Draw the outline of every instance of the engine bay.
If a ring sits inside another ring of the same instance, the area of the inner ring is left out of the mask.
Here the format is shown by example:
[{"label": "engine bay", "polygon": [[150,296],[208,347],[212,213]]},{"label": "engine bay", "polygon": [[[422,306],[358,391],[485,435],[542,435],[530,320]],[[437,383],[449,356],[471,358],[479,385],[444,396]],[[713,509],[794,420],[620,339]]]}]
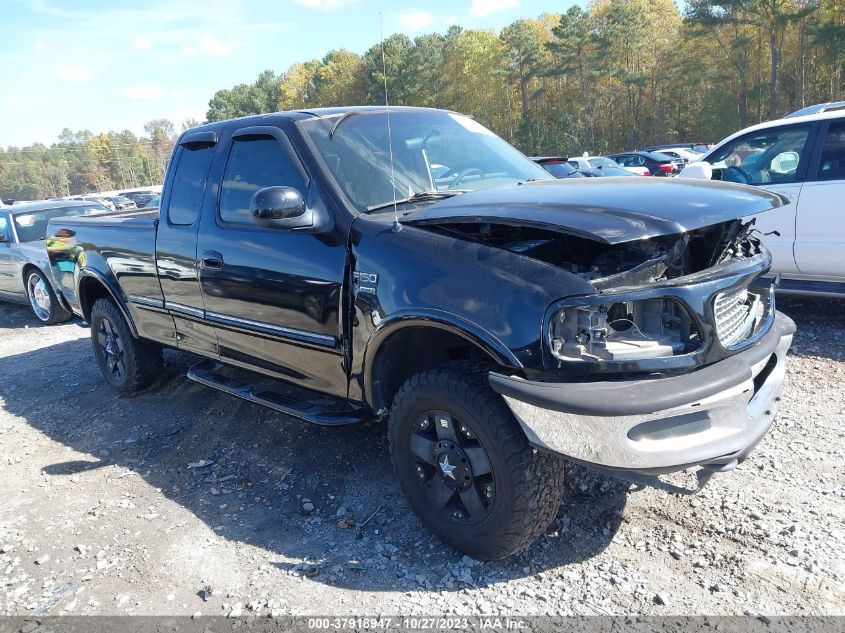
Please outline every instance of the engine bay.
[{"label": "engine bay", "polygon": [[738,219],[674,235],[662,236],[613,245],[549,229],[493,223],[443,223],[427,227],[452,236],[475,241],[493,247],[499,248],[556,266],[582,278],[600,290],[646,284],[696,273],[734,257],[752,257],[760,252],[760,242],[753,234],[753,221],[747,222]]}]

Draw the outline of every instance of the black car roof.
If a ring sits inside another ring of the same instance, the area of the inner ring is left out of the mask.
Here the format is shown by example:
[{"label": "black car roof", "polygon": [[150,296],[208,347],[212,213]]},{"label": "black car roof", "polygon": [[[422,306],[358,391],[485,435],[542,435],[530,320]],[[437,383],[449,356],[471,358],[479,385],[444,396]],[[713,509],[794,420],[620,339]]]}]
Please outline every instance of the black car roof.
[{"label": "black car roof", "polygon": [[[351,111],[361,112],[376,111],[385,111],[386,107],[382,105],[361,106],[329,107],[277,112],[246,116],[209,123],[186,130],[182,135],[205,131],[218,131],[235,121],[239,122],[241,126],[265,124],[270,125],[276,124],[283,120],[291,120],[296,121],[314,118],[341,115]],[[415,111],[422,112],[453,112],[448,110],[409,106],[390,106],[390,112],[411,112]]]},{"label": "black car roof", "polygon": [[64,208],[81,207],[90,207],[97,203],[92,201],[57,200],[59,201],[41,201],[19,204],[8,207],[4,207],[2,211],[9,211],[12,215],[16,215],[30,212]]}]

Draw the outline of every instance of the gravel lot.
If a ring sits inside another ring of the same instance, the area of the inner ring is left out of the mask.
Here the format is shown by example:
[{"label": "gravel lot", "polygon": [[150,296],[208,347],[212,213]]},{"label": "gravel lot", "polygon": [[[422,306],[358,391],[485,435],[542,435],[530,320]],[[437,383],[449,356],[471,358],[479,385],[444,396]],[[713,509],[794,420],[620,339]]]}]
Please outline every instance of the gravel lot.
[{"label": "gravel lot", "polygon": [[87,329],[76,323],[41,328],[26,308],[0,303],[0,614],[388,614],[495,613],[538,614],[845,614],[845,403],[845,312],[842,301],[783,298],[780,307],[799,323],[781,413],[775,426],[750,459],[729,475],[716,476],[702,493],[691,498],[635,487],[573,466],[569,469],[565,502],[548,533],[528,550],[498,563],[477,563],[445,547],[421,527],[392,478],[384,430],[376,424],[331,430],[300,423],[185,380],[192,356],[169,351],[159,385],[135,399],[120,400],[106,387],[93,360]]}]

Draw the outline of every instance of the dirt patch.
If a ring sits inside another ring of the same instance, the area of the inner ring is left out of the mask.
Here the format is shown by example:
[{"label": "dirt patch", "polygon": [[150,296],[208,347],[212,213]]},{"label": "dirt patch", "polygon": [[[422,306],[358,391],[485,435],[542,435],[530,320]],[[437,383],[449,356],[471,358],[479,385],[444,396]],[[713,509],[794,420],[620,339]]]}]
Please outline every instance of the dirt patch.
[{"label": "dirt patch", "polygon": [[749,459],[731,474],[716,476],[702,493],[689,499],[637,487],[573,466],[568,469],[565,502],[551,528],[529,549],[498,563],[477,563],[440,544],[413,515],[392,476],[383,427],[377,424],[325,429],[296,421],[187,381],[184,372],[197,358],[170,351],[159,383],[138,398],[119,399],[106,386],[94,362],[87,329],[76,323],[41,328],[26,308],[0,303],[0,614],[269,614],[385,613],[654,614],[845,614],[845,403],[845,320],[841,301],[783,299],[780,307],[800,326],[788,371],[788,385],[777,424]]}]

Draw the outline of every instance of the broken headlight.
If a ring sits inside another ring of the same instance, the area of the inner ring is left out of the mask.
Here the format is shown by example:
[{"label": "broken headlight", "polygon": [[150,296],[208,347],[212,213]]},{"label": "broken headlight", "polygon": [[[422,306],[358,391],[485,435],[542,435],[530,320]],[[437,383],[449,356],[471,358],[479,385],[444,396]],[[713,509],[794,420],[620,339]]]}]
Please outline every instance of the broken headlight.
[{"label": "broken headlight", "polygon": [[605,296],[601,302],[562,308],[552,315],[549,327],[549,342],[553,355],[561,361],[622,361],[669,357],[692,352],[700,347],[701,337],[687,309],[679,301],[669,298],[655,298],[635,300],[623,300]]}]

